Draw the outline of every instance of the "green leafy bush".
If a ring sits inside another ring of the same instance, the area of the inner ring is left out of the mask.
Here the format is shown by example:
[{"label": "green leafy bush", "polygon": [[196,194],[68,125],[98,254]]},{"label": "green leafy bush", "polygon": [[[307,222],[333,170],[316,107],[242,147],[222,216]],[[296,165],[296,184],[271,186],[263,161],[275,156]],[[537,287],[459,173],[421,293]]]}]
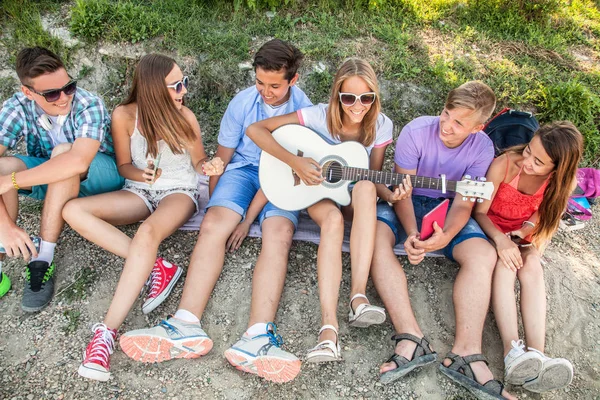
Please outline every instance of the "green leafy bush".
[{"label": "green leafy bush", "polygon": [[585,137],[585,145],[584,164],[589,165],[593,165],[600,161],[600,132],[599,128],[600,122],[600,98],[589,90],[585,85],[577,81],[567,81],[547,87],[543,87],[540,91],[537,101],[537,106],[539,110],[539,117],[541,122],[548,122],[560,120],[568,120],[574,123]]}]

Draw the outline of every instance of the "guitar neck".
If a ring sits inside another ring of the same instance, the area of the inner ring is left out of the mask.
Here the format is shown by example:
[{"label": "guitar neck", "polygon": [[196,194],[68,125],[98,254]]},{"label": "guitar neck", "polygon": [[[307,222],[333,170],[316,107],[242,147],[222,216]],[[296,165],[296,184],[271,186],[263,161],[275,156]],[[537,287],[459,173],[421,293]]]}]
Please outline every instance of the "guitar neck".
[{"label": "guitar neck", "polygon": [[[351,181],[368,180],[376,184],[395,185],[401,184],[405,175],[403,174],[358,168],[350,167],[342,167],[342,179]],[[410,178],[411,183],[414,188],[421,188],[438,190],[442,190],[442,179],[438,178],[424,177],[411,175]],[[455,192],[457,183],[456,181],[446,180],[446,190]]]}]

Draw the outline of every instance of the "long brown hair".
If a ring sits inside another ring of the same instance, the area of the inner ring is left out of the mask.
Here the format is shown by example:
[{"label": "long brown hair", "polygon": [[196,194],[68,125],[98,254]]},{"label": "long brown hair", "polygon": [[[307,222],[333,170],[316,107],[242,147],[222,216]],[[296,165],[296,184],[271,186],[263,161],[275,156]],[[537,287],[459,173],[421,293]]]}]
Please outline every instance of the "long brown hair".
[{"label": "long brown hair", "polygon": [[372,92],[377,93],[374,102],[362,121],[362,131],[359,137],[359,141],[363,146],[367,147],[374,143],[376,136],[376,126],[381,107],[379,88],[376,75],[369,63],[361,59],[351,58],[345,61],[340,67],[335,75],[330,97],[327,115],[327,127],[332,136],[338,138],[343,126],[342,121],[343,110],[340,104],[339,95],[343,82],[350,77],[357,76],[361,77],[367,84]]},{"label": "long brown hair", "polygon": [[[543,199],[538,211],[538,222],[533,233],[533,242],[538,248],[542,247],[551,237],[558,227],[569,198],[576,185],[576,178],[577,168],[583,153],[583,136],[570,121],[558,121],[540,127],[534,136],[539,138],[545,150],[555,166],[543,195]],[[508,149],[507,151],[522,154],[527,144]]]},{"label": "long brown hair", "polygon": [[137,103],[139,121],[141,129],[141,134],[147,141],[148,154],[155,158],[158,154],[158,140],[163,139],[174,154],[180,154],[196,140],[196,135],[191,126],[176,107],[166,85],[165,78],[171,71],[176,64],[172,58],[159,54],[150,54],[142,57],[135,69],[133,83],[129,95],[120,105]]}]

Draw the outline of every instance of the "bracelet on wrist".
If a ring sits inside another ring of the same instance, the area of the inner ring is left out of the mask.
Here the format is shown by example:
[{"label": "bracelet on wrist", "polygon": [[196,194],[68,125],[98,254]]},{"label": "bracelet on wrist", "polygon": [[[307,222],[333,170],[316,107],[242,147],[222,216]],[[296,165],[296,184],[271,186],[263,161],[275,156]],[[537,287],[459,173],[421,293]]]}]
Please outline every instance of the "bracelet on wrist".
[{"label": "bracelet on wrist", "polygon": [[12,172],[11,175],[11,179],[13,187],[17,190],[21,189],[20,188],[16,181],[16,172]]},{"label": "bracelet on wrist", "polygon": [[522,227],[525,227],[523,226],[528,225],[532,227],[533,228],[535,228],[536,224],[530,221],[527,220],[523,222]]}]

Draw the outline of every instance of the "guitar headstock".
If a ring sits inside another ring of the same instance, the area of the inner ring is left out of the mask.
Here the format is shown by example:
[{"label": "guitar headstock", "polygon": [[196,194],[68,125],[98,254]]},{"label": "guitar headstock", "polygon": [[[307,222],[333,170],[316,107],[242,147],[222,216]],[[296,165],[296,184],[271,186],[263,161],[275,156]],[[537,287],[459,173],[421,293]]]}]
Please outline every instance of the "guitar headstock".
[{"label": "guitar headstock", "polygon": [[480,199],[491,200],[494,190],[494,186],[493,182],[487,182],[479,180],[473,180],[467,175],[463,180],[457,181],[456,186],[456,192],[462,194],[463,196],[471,198],[471,201],[475,201],[476,197],[479,201],[483,201]]}]

